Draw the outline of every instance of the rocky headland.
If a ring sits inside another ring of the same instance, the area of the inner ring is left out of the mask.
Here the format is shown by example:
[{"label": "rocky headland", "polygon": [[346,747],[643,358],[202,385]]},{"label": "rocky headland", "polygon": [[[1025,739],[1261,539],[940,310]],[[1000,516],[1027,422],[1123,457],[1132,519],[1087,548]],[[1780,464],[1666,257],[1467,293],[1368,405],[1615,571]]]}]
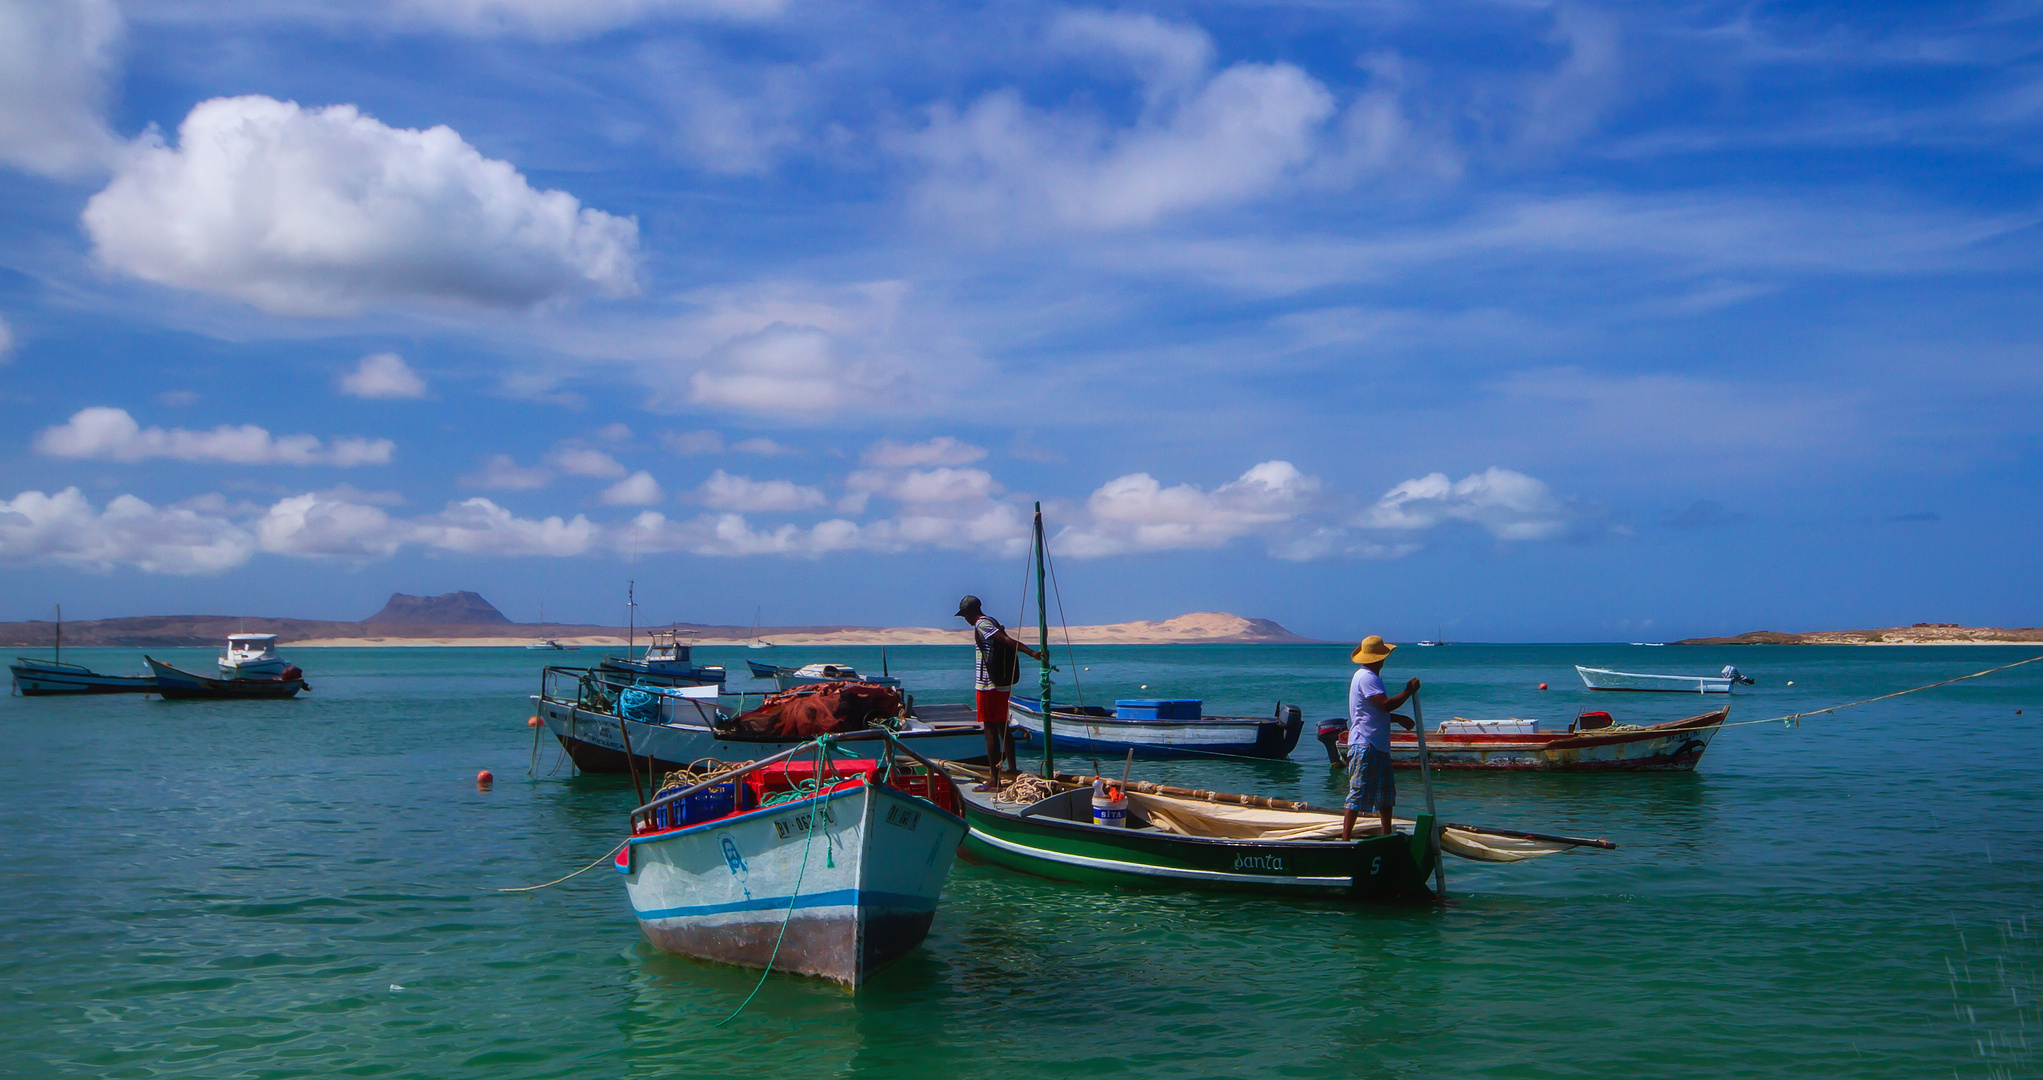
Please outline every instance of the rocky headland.
[{"label": "rocky headland", "polygon": [[1893,645],[2043,644],[2043,628],[1968,627],[1952,623],[1916,623],[1911,626],[1875,629],[1801,632],[1756,631],[1729,637],[1704,637],[1681,640],[1673,643],[1679,645],[1810,644]]}]

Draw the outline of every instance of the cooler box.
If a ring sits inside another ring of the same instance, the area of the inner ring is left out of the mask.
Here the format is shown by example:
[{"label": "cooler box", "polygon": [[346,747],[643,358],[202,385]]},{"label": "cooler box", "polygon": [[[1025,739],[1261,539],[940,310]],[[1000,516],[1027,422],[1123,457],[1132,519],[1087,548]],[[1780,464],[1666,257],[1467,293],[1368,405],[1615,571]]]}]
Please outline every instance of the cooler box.
[{"label": "cooler box", "polygon": [[1202,701],[1198,699],[1141,699],[1137,700],[1115,700],[1115,714],[1118,719],[1131,720],[1195,720],[1201,718]]},{"label": "cooler box", "polygon": [[1439,729],[1442,733],[1461,734],[1529,735],[1539,733],[1539,720],[1514,719],[1476,720],[1457,718],[1440,723]]}]

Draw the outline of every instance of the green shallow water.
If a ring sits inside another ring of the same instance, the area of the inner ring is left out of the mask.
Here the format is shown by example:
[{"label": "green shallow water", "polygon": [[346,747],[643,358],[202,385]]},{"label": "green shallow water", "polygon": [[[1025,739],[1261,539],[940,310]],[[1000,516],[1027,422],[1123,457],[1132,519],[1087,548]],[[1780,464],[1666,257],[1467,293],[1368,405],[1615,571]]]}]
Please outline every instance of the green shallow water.
[{"label": "green shallow water", "polygon": [[[1440,777],[1437,798],[1447,819],[1609,837],[1622,847],[1505,867],[1449,862],[1450,905],[1418,911],[1067,886],[960,864],[925,946],[854,996],[808,980],[773,977],[741,1017],[717,1030],[758,976],[658,954],[641,941],[617,878],[604,867],[535,895],[491,891],[556,878],[613,846],[633,797],[624,777],[575,777],[549,746],[528,778],[533,742],[524,720],[540,663],[577,658],[498,649],[298,650],[316,691],[296,702],[171,703],[133,698],[0,700],[0,1075],[94,1077],[880,1075],[1990,1077],[2035,1076],[2039,974],[2043,664],[1825,718],[1725,730],[1692,775]],[[1426,678],[1429,717],[1518,715],[1563,721],[1591,703],[1628,720],[1664,720],[1701,710],[1683,696],[1587,694],[1573,663],[1703,673],[1733,661],[1761,681],[1735,698],[1733,720],[1774,716],[1937,680],[2031,655],[2019,648],[1455,646],[1400,650],[1386,676]],[[1208,712],[1266,713],[1278,698],[1303,704],[1310,719],[1341,710],[1346,647],[1085,648],[1076,673],[1090,699],[1162,694],[1206,698]],[[1291,762],[1137,762],[1147,779],[1335,802],[1342,788],[1309,732]],[[925,700],[963,700],[970,680],[966,649],[890,648],[887,663]],[[842,659],[877,669],[877,649],[776,649],[776,662]],[[78,660],[120,674],[140,665],[133,650],[76,650]],[[203,667],[211,653],[170,649],[161,658]],[[699,651],[742,671],[746,649]],[[479,767],[500,778],[487,795],[471,783]],[[1420,796],[1410,774],[1399,777],[1407,808]]]}]

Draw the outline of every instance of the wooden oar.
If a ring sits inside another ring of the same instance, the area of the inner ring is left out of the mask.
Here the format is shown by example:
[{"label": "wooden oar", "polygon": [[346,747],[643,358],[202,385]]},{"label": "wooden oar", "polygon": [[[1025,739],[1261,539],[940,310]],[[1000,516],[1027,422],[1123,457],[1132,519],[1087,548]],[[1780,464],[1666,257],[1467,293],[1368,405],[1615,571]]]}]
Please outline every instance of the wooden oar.
[{"label": "wooden oar", "polygon": [[[1427,816],[1433,819],[1435,814],[1434,796],[1430,772],[1430,762],[1425,735],[1425,728],[1419,694],[1415,690],[1410,699],[1414,714],[1414,730],[1416,735],[1421,767],[1423,790]],[[1436,847],[1435,868],[1436,891],[1443,897],[1445,892],[1443,859],[1437,854],[1438,842],[1437,835],[1429,841]],[[1439,828],[1436,819],[1434,827]]]}]

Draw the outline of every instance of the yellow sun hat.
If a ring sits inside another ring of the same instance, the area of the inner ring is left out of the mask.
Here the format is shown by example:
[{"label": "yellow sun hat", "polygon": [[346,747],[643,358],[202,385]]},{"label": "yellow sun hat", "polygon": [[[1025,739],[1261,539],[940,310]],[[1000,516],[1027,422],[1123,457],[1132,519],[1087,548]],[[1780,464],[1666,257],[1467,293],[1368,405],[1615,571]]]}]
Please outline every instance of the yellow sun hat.
[{"label": "yellow sun hat", "polygon": [[1387,659],[1397,646],[1385,642],[1380,636],[1371,635],[1364,638],[1351,653],[1351,662],[1358,664],[1373,663]]}]

